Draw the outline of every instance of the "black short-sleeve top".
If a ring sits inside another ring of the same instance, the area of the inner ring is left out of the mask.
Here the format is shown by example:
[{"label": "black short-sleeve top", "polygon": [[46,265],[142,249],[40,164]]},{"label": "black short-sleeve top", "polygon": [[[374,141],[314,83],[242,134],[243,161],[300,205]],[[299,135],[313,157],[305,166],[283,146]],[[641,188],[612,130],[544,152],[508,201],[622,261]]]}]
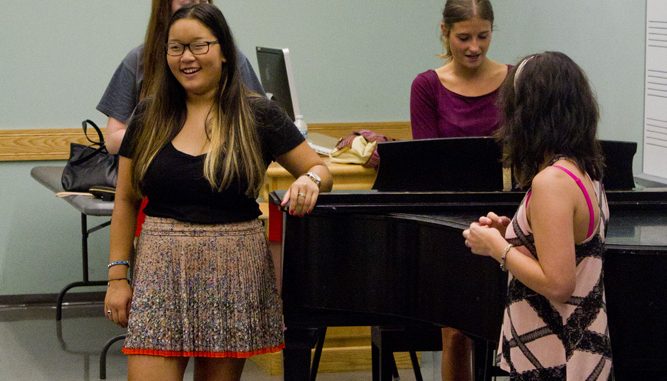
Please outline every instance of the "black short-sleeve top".
[{"label": "black short-sleeve top", "polygon": [[[234,180],[229,187],[219,192],[213,189],[204,176],[203,167],[206,155],[194,156],[178,151],[170,141],[158,153],[150,165],[141,184],[142,193],[150,199],[144,211],[147,216],[172,218],[180,221],[207,224],[214,224],[247,221],[257,218],[261,213],[256,199],[245,194],[246,185],[245,181]],[[286,113],[275,103],[263,98],[252,98],[250,103],[254,115],[264,161],[266,165],[281,155],[291,150],[305,140]],[[119,154],[130,159],[134,157],[133,142],[139,130],[143,127],[142,114],[147,107],[146,102],[142,102],[135,111],[129,122],[127,131],[120,148]]]}]

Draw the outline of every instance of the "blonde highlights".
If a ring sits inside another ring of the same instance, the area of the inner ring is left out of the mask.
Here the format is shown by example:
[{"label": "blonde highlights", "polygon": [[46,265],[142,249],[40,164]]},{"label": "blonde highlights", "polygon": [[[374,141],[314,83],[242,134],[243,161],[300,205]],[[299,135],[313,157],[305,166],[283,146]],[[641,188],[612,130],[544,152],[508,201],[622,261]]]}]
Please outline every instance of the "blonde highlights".
[{"label": "blonde highlights", "polygon": [[204,163],[204,176],[215,190],[220,191],[228,188],[234,179],[244,179],[246,187],[245,194],[250,197],[257,197],[263,183],[266,166],[261,155],[260,143],[256,127],[256,121],[253,115],[249,100],[252,96],[250,92],[243,88],[245,94],[238,105],[237,112],[231,113],[224,112],[221,102],[218,102],[218,107],[214,114],[213,122],[207,130],[210,141],[210,148]]}]

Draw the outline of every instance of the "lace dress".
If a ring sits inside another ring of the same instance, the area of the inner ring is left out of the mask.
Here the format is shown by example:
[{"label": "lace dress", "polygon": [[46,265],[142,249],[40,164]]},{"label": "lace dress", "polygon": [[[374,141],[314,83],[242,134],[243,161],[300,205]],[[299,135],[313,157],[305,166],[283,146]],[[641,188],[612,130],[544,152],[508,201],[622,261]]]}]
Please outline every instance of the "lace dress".
[{"label": "lace dress", "polygon": [[[604,253],[604,232],[608,208],[604,192],[599,182],[593,182],[601,212],[599,221],[594,221],[592,204],[585,187],[575,175],[563,167],[555,166],[569,174],[578,184],[588,201],[591,218],[587,240],[576,246],[576,288],[570,299],[564,303],[552,301],[528,288],[509,273],[508,280],[508,291],[498,352],[499,366],[509,372],[512,380],[607,380],[611,374],[612,358],[605,303],[602,266]],[[537,258],[532,232],[526,217],[526,207],[530,197],[530,190],[522,202],[506,232],[508,241],[521,249],[523,254]]]}]

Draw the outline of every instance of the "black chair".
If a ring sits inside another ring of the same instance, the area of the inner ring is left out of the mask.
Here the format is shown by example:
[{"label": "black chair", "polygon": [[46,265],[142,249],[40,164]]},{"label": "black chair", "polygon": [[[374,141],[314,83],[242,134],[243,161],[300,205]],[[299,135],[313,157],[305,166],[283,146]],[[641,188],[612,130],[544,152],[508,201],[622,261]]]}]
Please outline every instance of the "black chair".
[{"label": "black chair", "polygon": [[108,340],[104,346],[100,354],[99,365],[100,365],[99,378],[104,380],[106,377],[106,361],[107,353],[109,349],[112,345],[118,341],[125,339],[126,335],[124,333],[123,335],[119,335]]}]

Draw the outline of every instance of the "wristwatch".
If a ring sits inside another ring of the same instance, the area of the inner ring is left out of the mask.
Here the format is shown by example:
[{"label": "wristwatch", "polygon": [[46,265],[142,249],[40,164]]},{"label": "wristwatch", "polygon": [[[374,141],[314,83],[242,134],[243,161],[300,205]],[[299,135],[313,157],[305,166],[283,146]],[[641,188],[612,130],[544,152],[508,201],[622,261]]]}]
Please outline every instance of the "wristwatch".
[{"label": "wristwatch", "polygon": [[320,176],[313,172],[309,172],[305,173],[306,178],[307,177],[311,180],[319,187],[321,183],[321,179]]}]

